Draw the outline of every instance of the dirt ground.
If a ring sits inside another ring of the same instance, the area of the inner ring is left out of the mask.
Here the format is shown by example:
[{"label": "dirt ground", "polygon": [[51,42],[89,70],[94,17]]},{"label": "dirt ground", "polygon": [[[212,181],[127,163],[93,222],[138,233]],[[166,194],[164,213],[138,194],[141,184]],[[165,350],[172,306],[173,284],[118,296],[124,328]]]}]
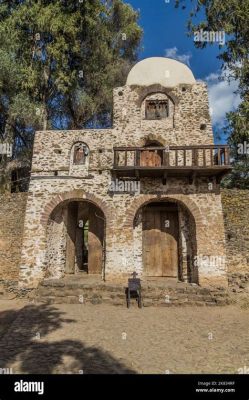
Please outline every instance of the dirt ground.
[{"label": "dirt ground", "polygon": [[244,310],[236,306],[218,307],[151,307],[140,309],[133,307],[128,310],[124,308],[106,305],[36,305],[14,300],[0,302],[0,368],[12,368],[11,373],[150,373],[237,373],[249,367],[249,310]]}]

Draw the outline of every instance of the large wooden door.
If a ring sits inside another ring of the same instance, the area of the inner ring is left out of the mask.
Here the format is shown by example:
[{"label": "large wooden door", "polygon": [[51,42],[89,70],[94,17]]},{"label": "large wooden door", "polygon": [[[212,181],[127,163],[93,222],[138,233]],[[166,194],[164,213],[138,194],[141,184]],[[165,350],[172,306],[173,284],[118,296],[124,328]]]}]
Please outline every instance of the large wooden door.
[{"label": "large wooden door", "polygon": [[66,259],[65,272],[68,274],[74,274],[75,272],[75,247],[76,237],[77,217],[78,207],[77,202],[71,202],[68,206],[66,210],[66,224],[67,228],[66,241]]},{"label": "large wooden door", "polygon": [[161,207],[151,207],[145,209],[143,213],[143,262],[146,275],[157,277],[161,276],[170,277],[177,277],[178,275],[178,215],[177,211]]},{"label": "large wooden door", "polygon": [[92,204],[89,208],[89,221],[88,244],[88,274],[101,274],[102,269],[103,253],[103,249],[104,227],[104,220],[99,209]]}]

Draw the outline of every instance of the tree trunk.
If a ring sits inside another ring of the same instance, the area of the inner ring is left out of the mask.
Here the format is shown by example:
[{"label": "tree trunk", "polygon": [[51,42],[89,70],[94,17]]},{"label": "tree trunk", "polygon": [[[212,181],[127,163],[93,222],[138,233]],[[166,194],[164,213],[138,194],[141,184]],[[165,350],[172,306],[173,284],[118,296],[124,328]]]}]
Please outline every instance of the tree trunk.
[{"label": "tree trunk", "polygon": [[43,131],[46,131],[47,130],[48,120],[48,114],[46,104],[44,104],[43,117]]},{"label": "tree trunk", "polygon": [[[48,122],[48,118],[47,99],[48,90],[49,74],[49,70],[45,65],[43,70],[44,82],[44,89],[42,98],[43,106],[43,129],[44,131],[47,130]],[[49,60],[48,60],[49,62],[51,61]]]}]

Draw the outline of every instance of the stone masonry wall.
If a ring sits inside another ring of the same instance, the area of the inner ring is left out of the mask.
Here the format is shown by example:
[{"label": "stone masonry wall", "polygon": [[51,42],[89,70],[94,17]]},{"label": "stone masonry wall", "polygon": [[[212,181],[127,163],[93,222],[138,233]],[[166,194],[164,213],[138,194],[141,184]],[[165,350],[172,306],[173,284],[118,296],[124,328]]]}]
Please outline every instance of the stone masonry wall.
[{"label": "stone masonry wall", "polygon": [[[244,276],[249,275],[249,228],[248,224],[249,218],[249,191],[243,190],[234,190],[222,189],[221,192],[225,228],[227,264],[230,284],[232,285],[238,281],[239,285]],[[1,207],[0,212],[0,279],[11,280],[17,280],[18,278],[23,227],[27,197],[28,193],[21,193],[17,194],[1,195],[0,200]],[[142,266],[140,262],[142,249],[141,243],[138,239],[140,235],[134,230],[132,254],[133,253],[137,261],[136,266],[137,271],[142,274]],[[53,236],[55,241],[57,237],[60,225],[53,227],[56,229]],[[112,241],[115,247],[115,239],[113,236]]]},{"label": "stone masonry wall", "polygon": [[[194,85],[184,85],[185,91],[181,85],[169,91],[162,87],[155,86],[148,88],[133,88],[126,86],[114,89],[114,112],[113,129],[92,129],[76,131],[48,131],[36,132],[34,146],[32,164],[32,175],[38,176],[53,175],[56,170],[59,176],[80,176],[78,168],[75,174],[71,167],[71,151],[74,144],[78,142],[83,142],[90,148],[89,163],[89,169],[83,167],[81,177],[86,176],[86,172],[90,173],[94,170],[109,170],[113,164],[113,146],[144,146],[148,140],[156,140],[164,145],[201,145],[213,144],[213,138],[210,118],[206,84],[198,83]],[[167,94],[174,102],[174,128],[168,121],[172,119],[145,121],[140,111],[145,98],[156,91]],[[201,125],[205,125],[205,129],[201,130]]]},{"label": "stone masonry wall", "polygon": [[223,189],[221,193],[222,195],[223,212],[224,216],[226,237],[226,252],[228,267],[228,272],[230,276],[234,275],[234,278],[239,275],[244,275],[249,273],[249,190],[228,190]]},{"label": "stone masonry wall", "polygon": [[[152,182],[145,180],[141,183],[141,192],[135,195],[120,193],[112,195],[108,191],[110,175],[106,172],[100,175],[96,174],[90,179],[62,179],[58,177],[32,179],[30,187],[31,192],[29,195],[26,215],[23,254],[21,269],[21,276],[24,283],[29,284],[43,278],[46,271],[46,228],[49,217],[54,208],[66,199],[87,200],[92,201],[103,210],[106,216],[106,278],[110,280],[114,278],[126,278],[133,270],[136,263],[134,249],[138,247],[134,244],[133,229],[133,223],[135,215],[139,208],[148,201],[156,200],[175,201],[186,207],[193,214],[197,227],[197,240],[198,254],[206,256],[224,256],[224,231],[221,205],[219,192],[209,191],[207,182],[201,182],[197,185],[189,185],[187,180],[177,183],[170,179],[167,185],[162,185],[161,181]],[[199,268],[199,275],[200,283],[208,284],[212,281],[218,284],[222,282],[225,277],[225,271],[204,265]]]},{"label": "stone masonry wall", "polygon": [[[166,186],[160,179],[141,179],[141,192],[134,195],[121,193],[117,194],[110,193],[114,155],[113,146],[142,146],[152,139],[164,145],[184,145],[213,144],[213,139],[206,84],[201,83],[190,85],[180,85],[170,90],[159,85],[147,87],[134,87],[126,86],[114,89],[114,112],[113,129],[101,129],[73,131],[54,131],[36,132],[33,154],[31,179],[25,223],[24,241],[20,271],[21,284],[25,285],[35,285],[44,277],[47,267],[46,256],[48,249],[46,229],[51,213],[56,206],[66,200],[84,200],[93,201],[106,215],[106,268],[105,275],[107,279],[126,278],[134,269],[135,264],[138,268],[138,272],[142,273],[139,255],[141,245],[135,232],[133,237],[133,221],[138,209],[146,202],[161,199],[178,202],[192,213],[196,224],[197,234],[197,254],[209,256],[224,256],[224,230],[220,196],[216,186],[209,192],[207,179],[200,179],[192,184],[186,179],[168,179]],[[144,120],[143,110],[144,100],[153,96],[168,96],[172,104],[173,113],[168,120],[154,121]],[[199,266],[199,283],[204,284],[225,284],[227,271],[207,265]],[[74,143],[82,142],[89,147],[88,163],[77,167],[77,171],[72,168],[72,154]],[[54,232],[60,232],[58,228],[54,227]],[[210,241],[205,240],[209,235]],[[63,243],[62,238],[57,239]]]},{"label": "stone masonry wall", "polygon": [[25,212],[27,197],[27,193],[13,193],[13,194],[0,195],[0,279],[11,280],[18,280],[22,241]]},{"label": "stone masonry wall", "polygon": [[[173,89],[167,89],[159,85],[155,85],[148,87],[132,87],[126,86],[114,89],[114,118],[113,125],[119,140],[119,146],[143,146],[148,139],[153,140],[157,140],[164,145],[184,145],[213,144],[213,135],[209,111],[207,88],[204,83],[197,83],[193,85],[179,85]],[[165,93],[174,103],[173,129],[169,122],[171,118],[157,121],[153,120],[144,121],[143,110],[143,103],[146,98],[150,98],[152,93]],[[205,129],[201,131],[201,125],[205,125]]]}]

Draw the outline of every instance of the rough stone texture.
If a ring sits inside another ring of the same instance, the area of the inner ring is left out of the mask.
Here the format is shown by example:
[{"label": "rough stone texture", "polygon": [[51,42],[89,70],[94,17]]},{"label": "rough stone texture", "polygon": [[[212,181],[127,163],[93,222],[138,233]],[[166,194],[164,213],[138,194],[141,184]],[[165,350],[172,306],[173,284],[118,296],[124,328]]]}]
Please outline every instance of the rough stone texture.
[{"label": "rough stone texture", "polygon": [[226,250],[228,267],[228,271],[235,279],[236,273],[239,279],[240,274],[244,275],[249,272],[249,190],[221,190],[224,217],[226,234]]},{"label": "rough stone texture", "polygon": [[[248,238],[249,234],[248,224],[249,216],[249,191],[243,190],[228,190],[222,189],[221,192],[225,227],[227,263],[229,279],[229,287],[237,292],[243,291],[248,284],[249,278],[249,267],[248,262],[249,246],[249,242]],[[0,279],[6,281],[18,280],[21,245],[24,219],[27,193],[14,194],[1,196],[1,209],[0,213],[1,223],[0,227],[1,237],[1,260]],[[59,237],[63,238],[64,226],[59,224],[53,224],[51,219],[47,227],[50,238],[48,245],[47,257],[50,257],[52,261],[54,277],[61,276],[64,264],[63,259],[63,253],[59,258],[57,252],[64,251],[58,238],[58,230],[63,229]],[[138,239],[141,234],[141,224],[134,229],[133,251],[134,253],[136,271],[142,274],[142,243]],[[185,258],[184,263],[184,279],[186,282],[186,237],[187,233],[185,229],[186,222],[181,230],[181,240],[184,241],[182,254]],[[55,248],[54,258],[51,257],[50,251]],[[182,217],[183,213],[178,215]]]},{"label": "rough stone texture", "polygon": [[21,252],[24,219],[27,197],[27,193],[13,193],[13,194],[0,195],[0,280],[17,280],[19,273],[19,267]]},{"label": "rough stone texture", "polygon": [[[51,214],[73,200],[90,201],[103,210],[106,220],[105,278],[110,281],[116,280],[123,281],[136,269],[139,275],[143,276],[141,245],[141,227],[134,230],[134,218],[141,207],[151,201],[173,201],[186,210],[193,222],[192,233],[196,231],[196,247],[191,261],[193,281],[197,281],[201,285],[227,286],[226,267],[212,266],[207,262],[197,266],[198,271],[193,272],[194,257],[212,256],[225,257],[225,245],[223,219],[219,186],[214,186],[212,190],[208,190],[208,179],[200,178],[190,185],[187,179],[169,178],[165,186],[160,179],[141,178],[141,193],[110,193],[109,188],[112,177],[111,172],[113,165],[113,146],[142,146],[154,139],[164,145],[184,145],[213,144],[213,138],[208,105],[207,89],[205,83],[197,83],[192,85],[181,85],[168,89],[158,85],[147,87],[135,87],[127,86],[114,89],[114,110],[113,129],[70,131],[54,131],[36,132],[33,155],[32,169],[25,222],[24,242],[20,270],[20,285],[24,287],[35,287],[47,274],[48,269],[53,271],[51,278],[63,275],[65,238],[63,227],[63,218],[59,216],[51,221]],[[148,121],[144,120],[144,102],[146,98],[158,98],[163,95],[170,97],[170,119]],[[89,148],[89,162],[76,168],[72,167],[72,151],[74,143],[84,142]],[[202,123],[206,124],[206,130],[199,129]],[[182,263],[186,262],[182,256]]]},{"label": "rough stone texture", "polygon": [[[64,279],[45,279],[32,294],[32,298],[36,303],[63,304],[69,303],[72,304],[110,304],[125,307],[126,305],[125,285],[111,284],[105,283],[99,279],[90,279],[75,277],[76,278],[68,277]],[[195,284],[190,285],[182,282],[167,282],[158,280],[142,280],[142,303],[144,307],[153,306],[167,307],[172,306],[190,305],[203,306],[226,305],[230,303],[230,297],[228,292],[223,289],[218,290],[203,288]],[[131,304],[136,304],[136,299],[131,299]]]},{"label": "rough stone texture", "polygon": [[245,293],[247,296],[248,299],[249,285],[249,272],[239,273],[240,272],[233,273],[229,272],[228,279],[229,277],[229,288],[232,292],[239,293]]}]

